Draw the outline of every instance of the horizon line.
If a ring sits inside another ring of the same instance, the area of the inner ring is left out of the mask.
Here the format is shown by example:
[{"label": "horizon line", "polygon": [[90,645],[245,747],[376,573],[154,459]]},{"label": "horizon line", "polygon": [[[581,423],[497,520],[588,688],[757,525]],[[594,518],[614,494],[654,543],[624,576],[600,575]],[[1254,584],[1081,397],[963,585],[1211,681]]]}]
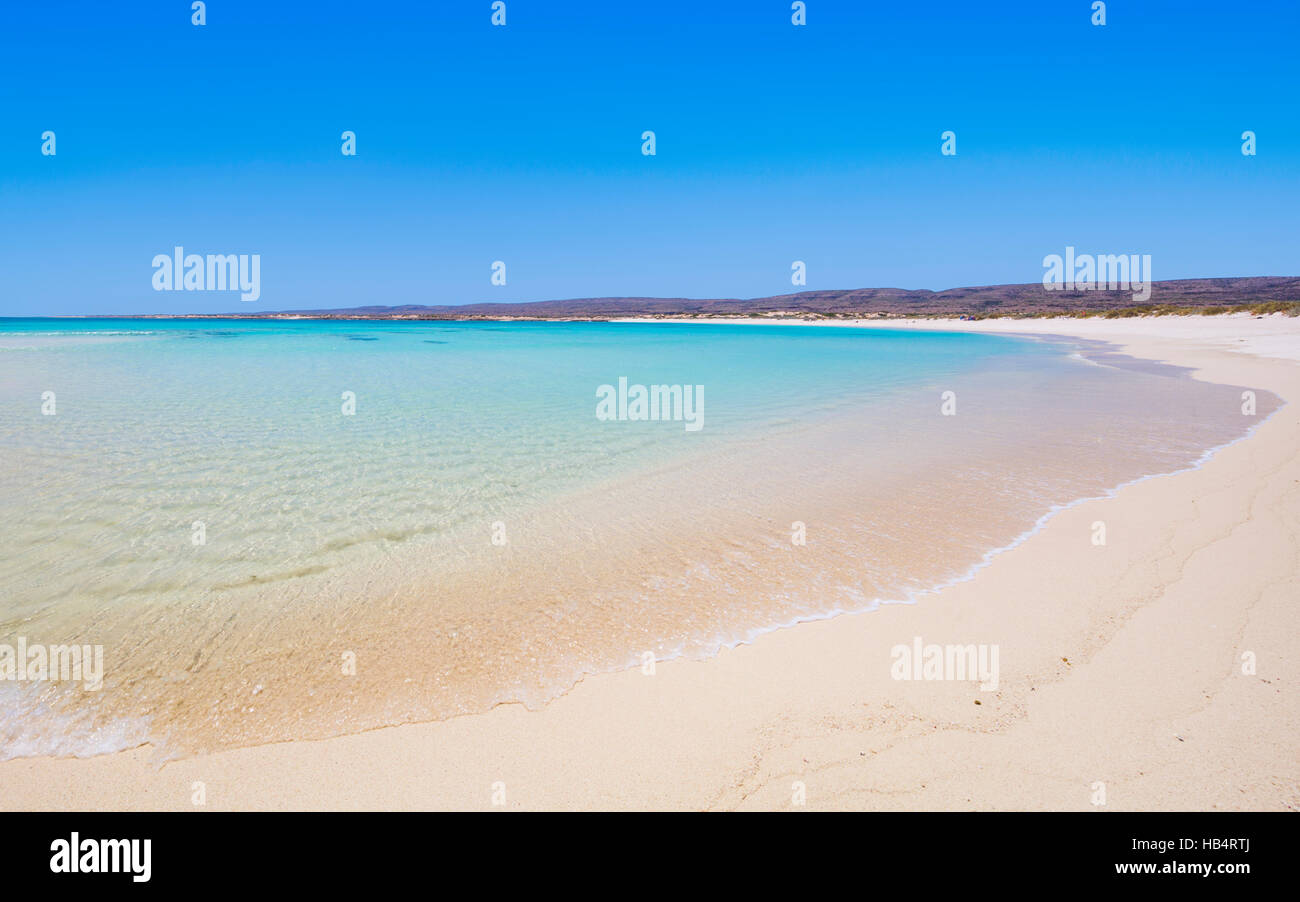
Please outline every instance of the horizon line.
[{"label": "horizon line", "polygon": [[[941,289],[905,288],[894,286],[812,289],[795,292],[749,297],[702,297],[639,295],[613,295],[540,299],[527,301],[468,301],[460,303],[425,304],[413,303],[378,304],[215,313],[150,313],[12,314],[0,315],[0,319],[181,318],[234,318],[241,319],[293,315],[309,318],[356,311],[429,310],[453,312],[458,309],[489,307],[522,307],[563,304],[638,302],[710,304],[753,304],[805,298],[851,295],[870,292],[882,292],[924,297],[940,296],[952,292],[981,292],[1027,290],[1071,300],[1092,295],[1112,296],[1129,292],[1129,288],[1094,287],[1090,288],[1049,288],[1041,282],[959,285]],[[1262,282],[1300,282],[1300,276],[1253,275],[1249,276],[1223,276],[1154,280],[1149,283],[1152,288],[1190,283],[1218,283],[1248,280]],[[1222,303],[1242,304],[1247,300],[1220,299]],[[1300,283],[1294,298],[1288,300],[1300,301]]]}]

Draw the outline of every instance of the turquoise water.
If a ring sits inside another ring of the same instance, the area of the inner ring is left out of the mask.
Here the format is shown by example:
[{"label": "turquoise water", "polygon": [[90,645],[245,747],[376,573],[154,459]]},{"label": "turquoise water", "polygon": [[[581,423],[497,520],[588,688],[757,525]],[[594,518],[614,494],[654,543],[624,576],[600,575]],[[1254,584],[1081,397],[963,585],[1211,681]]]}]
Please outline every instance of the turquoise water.
[{"label": "turquoise water", "polygon": [[[39,592],[10,599],[23,611],[43,605],[48,594],[94,589],[103,595],[145,595],[200,583],[210,589],[252,578],[274,581],[326,565],[319,553],[386,544],[503,514],[586,482],[665,458],[806,422],[852,402],[989,366],[992,360],[1047,357],[1046,347],[1002,338],[727,325],[546,324],[124,320],[8,321],[0,323],[5,379],[0,442],[23,473],[9,491],[32,498],[10,562],[20,583],[45,573]],[[702,430],[690,433],[674,422],[600,422],[596,417],[597,389],[624,376],[631,382],[703,385]],[[196,520],[205,523],[209,553],[227,560],[200,573],[170,550]],[[58,565],[69,549],[92,557],[94,574]],[[55,392],[56,415],[40,414],[44,391]],[[125,550],[99,531],[110,526],[131,542]],[[342,414],[344,391],[356,394],[355,416]],[[89,487],[81,479],[97,471],[100,480]]]},{"label": "turquoise water", "polygon": [[[0,755],[100,752],[149,740],[174,752],[338,732],[480,710],[505,700],[543,703],[583,674],[630,665],[641,655],[705,654],[783,623],[904,599],[963,572],[1022,533],[1053,507],[1149,473],[1175,470],[1245,431],[1234,392],[1166,372],[1090,365],[1072,345],[983,335],[773,325],[103,319],[0,321],[0,549],[0,641],[89,642],[105,646],[105,688],[92,693],[61,684],[0,684]],[[699,387],[700,430],[678,421],[603,421],[596,416],[599,388],[619,381]],[[813,543],[791,544],[794,522],[812,523]],[[341,680],[339,661],[351,652],[364,665]],[[943,417],[941,396],[955,391],[958,415]]]}]

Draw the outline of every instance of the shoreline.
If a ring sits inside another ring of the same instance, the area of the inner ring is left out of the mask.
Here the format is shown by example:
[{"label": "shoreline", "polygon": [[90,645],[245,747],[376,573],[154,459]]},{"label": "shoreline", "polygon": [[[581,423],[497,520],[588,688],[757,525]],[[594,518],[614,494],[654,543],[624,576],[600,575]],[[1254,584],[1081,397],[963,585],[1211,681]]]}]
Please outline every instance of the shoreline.
[{"label": "shoreline", "polygon": [[[590,676],[536,712],[515,703],[445,721],[390,727],[327,739],[243,748],[156,765],[145,748],[85,759],[19,758],[0,764],[0,805],[6,808],[192,808],[193,783],[205,783],[208,808],[490,808],[493,783],[505,782],[508,808],[790,808],[792,782],[805,783],[809,808],[1091,808],[1092,782],[1118,786],[1107,805],[1139,808],[1298,807],[1296,703],[1277,688],[1297,678],[1295,615],[1286,601],[1295,597],[1300,430],[1294,403],[1300,396],[1300,319],[1231,315],[1140,320],[835,321],[726,320],[781,325],[955,330],[1100,338],[1133,356],[1191,367],[1198,378],[1271,390],[1289,405],[1189,470],[1139,480],[1047,513],[1033,530],[915,605],[882,605],[869,616],[839,615],[766,631],[707,660],[660,661],[652,678],[636,670]],[[967,682],[898,682],[889,677],[889,648],[912,638],[1000,643],[1010,674],[995,693],[981,692]],[[1204,751],[1188,760],[1190,728],[1153,759],[1141,743],[1120,749],[1158,718],[1192,717],[1201,700],[1186,689],[1211,687],[1206,700],[1234,694],[1230,715],[1207,719]],[[1232,647],[1206,633],[1210,618],[1238,623],[1259,661],[1258,677],[1233,674]],[[1260,499],[1277,502],[1272,531],[1255,539],[1273,553],[1261,562],[1253,544],[1230,556],[1202,553],[1260,528],[1251,508]],[[1178,576],[1208,556],[1242,565],[1209,574],[1227,582],[1219,598],[1202,598]],[[1085,526],[1098,520],[1122,525],[1099,561]],[[1207,616],[1205,623],[1186,623],[1168,597],[1176,594]],[[1253,786],[1225,796],[1222,781],[1239,767]],[[1271,751],[1261,764],[1240,765],[1259,743]],[[1132,694],[1153,684],[1163,693],[1135,704]],[[1155,644],[1135,642],[1134,628],[1147,623]],[[1083,585],[1057,589],[1063,573],[1071,573]],[[1061,770],[1058,761],[1090,761],[1089,767]],[[1115,675],[1154,668],[1144,681]],[[1260,619],[1276,625],[1255,638]],[[1071,711],[1089,728],[1069,727]]]}]

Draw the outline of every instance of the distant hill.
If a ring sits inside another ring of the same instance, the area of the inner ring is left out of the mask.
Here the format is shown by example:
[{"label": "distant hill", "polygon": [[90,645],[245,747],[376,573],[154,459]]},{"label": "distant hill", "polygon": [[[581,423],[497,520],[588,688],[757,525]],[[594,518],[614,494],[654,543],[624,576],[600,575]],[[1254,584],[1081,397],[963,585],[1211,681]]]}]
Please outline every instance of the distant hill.
[{"label": "distant hill", "polygon": [[956,288],[939,291],[886,288],[816,291],[749,299],[711,299],[616,297],[552,300],[524,303],[482,303],[432,306],[410,305],[230,314],[242,318],[300,316],[326,318],[477,319],[521,318],[536,319],[611,319],[625,317],[730,317],[751,315],[832,317],[961,316],[1039,315],[1120,312],[1146,312],[1148,308],[1163,308],[1155,312],[1171,312],[1171,308],[1206,308],[1260,306],[1295,311],[1300,309],[1300,277],[1244,277],[1160,281],[1153,283],[1151,296],[1138,311],[1131,291],[1048,291],[1039,283]]}]

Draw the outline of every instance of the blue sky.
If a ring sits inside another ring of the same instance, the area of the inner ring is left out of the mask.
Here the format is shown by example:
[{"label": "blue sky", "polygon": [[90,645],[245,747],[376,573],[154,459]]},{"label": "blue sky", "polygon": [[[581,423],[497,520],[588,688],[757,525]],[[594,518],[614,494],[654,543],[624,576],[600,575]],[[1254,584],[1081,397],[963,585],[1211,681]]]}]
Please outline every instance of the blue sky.
[{"label": "blue sky", "polygon": [[[0,315],[242,311],[407,303],[436,304],[599,296],[749,297],[791,292],[790,262],[807,262],[807,290],[883,286],[930,288],[1040,280],[1043,256],[1073,245],[1081,252],[1152,254],[1155,279],[1241,275],[1300,275],[1300,69],[1295,62],[1300,6],[1292,0],[1217,2],[1110,1],[1104,28],[1091,25],[1091,0],[986,3],[807,0],[807,26],[790,25],[790,2],[507,2],[507,26],[490,25],[490,0],[276,4],[210,0],[205,27],[191,26],[189,0],[163,2],[10,4],[0,34]],[[179,244],[188,252],[261,254],[261,299],[243,304],[236,293],[152,291],[152,259]],[[1258,133],[1258,156],[1241,155],[1243,130]],[[942,131],[957,133],[957,156],[940,155]],[[41,156],[41,132],[56,132],[57,156]],[[657,156],[642,156],[640,134],[656,131]],[[340,153],[342,131],[357,133],[357,156]],[[507,285],[489,283],[494,260],[506,261]]]}]

